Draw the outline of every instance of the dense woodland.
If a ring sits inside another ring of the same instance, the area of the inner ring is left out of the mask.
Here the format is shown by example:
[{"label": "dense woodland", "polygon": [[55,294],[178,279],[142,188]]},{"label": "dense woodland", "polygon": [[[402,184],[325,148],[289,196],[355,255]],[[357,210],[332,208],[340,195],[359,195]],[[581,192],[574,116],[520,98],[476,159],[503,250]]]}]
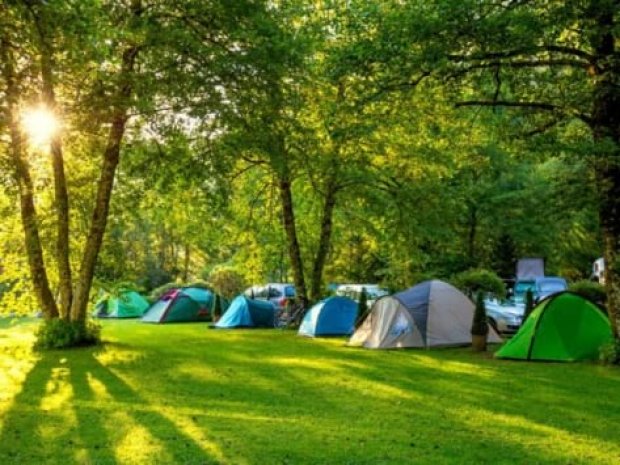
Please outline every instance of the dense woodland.
[{"label": "dense woodland", "polygon": [[[214,270],[231,269],[250,283],[294,282],[302,299],[318,300],[329,282],[378,282],[392,289],[406,288],[426,277],[448,278],[467,269],[486,268],[506,277],[513,275],[515,257],[545,256],[548,272],[575,280],[589,277],[593,260],[604,254],[607,261],[608,308],[614,313],[617,306],[615,268],[619,232],[620,40],[618,0],[525,1],[447,0],[409,1],[113,0],[0,1],[0,254],[3,312],[42,310],[47,317],[83,321],[90,300],[100,287],[129,282],[146,290],[174,281],[207,280]],[[50,140],[34,141],[22,127],[23,112],[44,105],[63,122]]]}]

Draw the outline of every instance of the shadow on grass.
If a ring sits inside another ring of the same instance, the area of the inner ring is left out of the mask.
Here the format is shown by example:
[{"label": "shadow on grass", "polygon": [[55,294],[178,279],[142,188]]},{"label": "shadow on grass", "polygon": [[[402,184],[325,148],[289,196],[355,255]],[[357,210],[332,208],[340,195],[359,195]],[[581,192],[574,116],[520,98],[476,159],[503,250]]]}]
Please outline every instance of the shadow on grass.
[{"label": "shadow on grass", "polygon": [[[98,350],[90,348],[48,352],[41,354],[24,380],[22,387],[4,416],[0,436],[0,464],[56,463],[60,456],[63,464],[86,464],[111,465],[136,461],[146,463],[208,464],[220,462],[168,419],[148,404],[138,392],[96,358]],[[140,437],[135,443],[131,435],[137,429]],[[123,444],[128,450],[119,450],[119,444]]]}]

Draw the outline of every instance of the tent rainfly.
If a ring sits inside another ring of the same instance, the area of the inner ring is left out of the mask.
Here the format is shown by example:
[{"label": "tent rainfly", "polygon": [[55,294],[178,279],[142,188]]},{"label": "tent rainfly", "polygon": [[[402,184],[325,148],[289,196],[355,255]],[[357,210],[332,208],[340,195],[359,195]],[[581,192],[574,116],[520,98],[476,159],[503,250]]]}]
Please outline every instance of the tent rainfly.
[{"label": "tent rainfly", "polygon": [[354,327],[358,312],[358,304],[354,301],[346,297],[330,297],[314,305],[305,315],[300,326],[298,334],[311,337],[322,336],[349,335],[353,333]]},{"label": "tent rainfly", "polygon": [[95,306],[94,316],[98,318],[136,318],[141,317],[149,306],[148,301],[138,293],[134,291],[126,291],[121,293],[117,297],[109,296],[99,301]]},{"label": "tent rainfly", "polygon": [[567,291],[552,295],[538,304],[516,334],[503,346],[495,353],[496,357],[501,358],[523,360],[556,361],[568,361],[591,360],[597,359],[599,354],[599,348],[604,344],[612,340],[612,332],[609,320],[605,313],[594,303],[576,294]]},{"label": "tent rainfly", "polygon": [[[350,339],[349,345],[378,349],[417,347],[457,346],[471,344],[471,329],[474,311],[474,306],[470,299],[450,284],[437,280],[423,282],[405,291],[378,299],[366,318]],[[502,340],[493,329],[489,327],[488,342],[497,343]]]},{"label": "tent rainfly", "polygon": [[215,328],[261,327],[274,327],[276,322],[276,308],[271,302],[267,301],[249,299],[244,295],[238,295],[230,304],[226,311],[215,325]]},{"label": "tent rainfly", "polygon": [[148,309],[142,318],[142,322],[158,323],[208,321],[211,317],[211,308],[213,304],[214,296],[212,292],[206,289],[194,287],[188,287],[186,288],[173,289],[165,294]]}]

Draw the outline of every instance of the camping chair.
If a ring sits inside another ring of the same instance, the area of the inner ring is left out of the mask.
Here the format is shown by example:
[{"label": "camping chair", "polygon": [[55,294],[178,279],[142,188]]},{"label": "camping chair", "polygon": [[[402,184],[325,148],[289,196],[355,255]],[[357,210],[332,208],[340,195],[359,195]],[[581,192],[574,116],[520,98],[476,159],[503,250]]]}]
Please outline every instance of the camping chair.
[{"label": "camping chair", "polygon": [[275,327],[280,329],[293,328],[297,327],[300,325],[306,310],[302,302],[297,302],[288,305],[285,309],[277,312],[275,320]]}]

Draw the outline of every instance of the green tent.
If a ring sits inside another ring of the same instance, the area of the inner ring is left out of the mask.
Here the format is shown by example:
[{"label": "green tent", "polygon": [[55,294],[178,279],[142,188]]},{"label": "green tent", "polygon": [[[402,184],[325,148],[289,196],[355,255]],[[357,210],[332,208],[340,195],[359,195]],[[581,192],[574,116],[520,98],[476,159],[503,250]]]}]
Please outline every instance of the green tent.
[{"label": "green tent", "polygon": [[578,295],[570,292],[562,292],[551,296],[538,304],[534,309],[515,336],[511,339],[496,352],[496,357],[503,358],[525,360],[564,361],[593,360],[598,358],[599,348],[613,338],[610,323],[605,313],[597,305]]},{"label": "green tent", "polygon": [[142,318],[142,322],[157,323],[207,321],[211,321],[211,308],[213,304],[213,293],[206,289],[194,287],[188,287],[184,288],[172,289],[165,294],[146,311]]},{"label": "green tent", "polygon": [[141,317],[149,306],[148,301],[138,293],[134,291],[126,291],[115,297],[109,296],[99,301],[95,306],[94,316],[98,318],[134,318]]}]

